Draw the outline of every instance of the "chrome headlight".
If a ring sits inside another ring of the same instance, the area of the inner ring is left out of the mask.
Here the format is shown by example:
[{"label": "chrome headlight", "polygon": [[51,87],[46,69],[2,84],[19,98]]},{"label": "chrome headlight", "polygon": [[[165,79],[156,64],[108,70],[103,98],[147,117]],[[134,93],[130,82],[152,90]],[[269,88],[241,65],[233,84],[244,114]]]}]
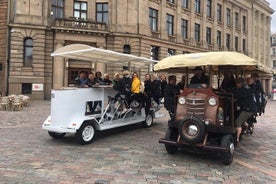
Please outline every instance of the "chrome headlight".
[{"label": "chrome headlight", "polygon": [[187,102],[186,101],[184,97],[180,97],[178,100],[179,104],[183,105]]},{"label": "chrome headlight", "polygon": [[217,101],[216,98],[212,97],[208,100],[208,102],[210,106],[214,106],[217,105]]},{"label": "chrome headlight", "polygon": [[193,125],[190,125],[188,128],[187,134],[188,132],[189,136],[194,136],[198,134],[198,130],[197,126]]}]

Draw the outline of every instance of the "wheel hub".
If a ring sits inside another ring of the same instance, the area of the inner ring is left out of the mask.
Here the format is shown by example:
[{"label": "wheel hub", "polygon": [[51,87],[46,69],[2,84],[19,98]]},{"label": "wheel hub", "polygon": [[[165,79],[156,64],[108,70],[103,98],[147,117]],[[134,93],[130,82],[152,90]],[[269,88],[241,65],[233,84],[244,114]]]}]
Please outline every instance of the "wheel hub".
[{"label": "wheel hub", "polygon": [[88,141],[92,139],[90,138],[92,138],[94,134],[94,130],[92,126],[89,126],[85,127],[85,128],[82,134],[83,140]]}]

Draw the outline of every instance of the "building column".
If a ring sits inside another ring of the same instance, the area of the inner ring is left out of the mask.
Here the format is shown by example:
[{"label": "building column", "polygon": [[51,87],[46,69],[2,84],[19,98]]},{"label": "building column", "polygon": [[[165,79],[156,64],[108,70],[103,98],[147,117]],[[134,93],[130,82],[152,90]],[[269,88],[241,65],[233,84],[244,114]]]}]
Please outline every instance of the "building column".
[{"label": "building column", "polygon": [[[96,62],[95,66],[95,70],[96,72],[99,71],[102,73],[102,76],[105,72],[106,74],[106,64],[102,63],[100,63]],[[105,49],[102,44],[97,44],[98,48],[103,49]]]},{"label": "building column", "polygon": [[[62,87],[63,87],[64,81],[64,59],[61,57],[56,57],[54,58],[53,71],[53,89],[58,89]],[[55,50],[56,50],[64,46],[64,42],[62,41],[57,41],[55,45]]]}]

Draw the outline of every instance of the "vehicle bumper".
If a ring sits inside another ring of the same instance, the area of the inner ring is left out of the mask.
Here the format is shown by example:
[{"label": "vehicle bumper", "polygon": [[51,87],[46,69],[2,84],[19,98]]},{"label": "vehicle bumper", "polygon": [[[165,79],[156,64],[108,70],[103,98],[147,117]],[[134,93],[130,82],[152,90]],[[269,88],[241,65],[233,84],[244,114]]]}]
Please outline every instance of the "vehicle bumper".
[{"label": "vehicle bumper", "polygon": [[223,147],[216,146],[212,146],[200,144],[187,144],[174,141],[168,140],[167,140],[163,138],[164,139],[160,139],[159,142],[159,143],[163,143],[168,145],[179,146],[187,146],[200,148],[206,150],[215,151],[226,152],[227,150],[227,148]]},{"label": "vehicle bumper", "polygon": [[61,133],[76,133],[77,130],[73,128],[65,127],[56,127],[51,124],[51,116],[48,116],[48,117],[44,122],[42,126],[42,129],[52,132]]}]

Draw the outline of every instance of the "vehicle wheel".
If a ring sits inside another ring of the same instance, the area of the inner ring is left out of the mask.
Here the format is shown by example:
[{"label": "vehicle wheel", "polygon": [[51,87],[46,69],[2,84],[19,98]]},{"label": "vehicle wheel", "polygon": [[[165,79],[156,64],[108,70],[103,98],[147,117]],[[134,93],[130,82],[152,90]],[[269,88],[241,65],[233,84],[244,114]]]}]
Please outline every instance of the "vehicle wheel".
[{"label": "vehicle wheel", "polygon": [[90,122],[87,122],[83,123],[79,130],[78,130],[76,135],[77,137],[77,139],[79,143],[84,145],[86,144],[90,144],[93,140],[95,133],[95,129],[92,123]]},{"label": "vehicle wheel", "polygon": [[198,119],[200,118],[193,117],[191,120],[191,118],[185,119],[180,123],[178,128],[179,134],[180,134],[182,139],[188,143],[194,144],[203,141],[205,133],[205,126],[202,120]]},{"label": "vehicle wheel", "polygon": [[226,152],[223,152],[222,155],[222,160],[223,164],[228,165],[232,163],[234,155],[234,145],[233,136],[231,135],[224,135],[221,140],[221,147],[225,147],[226,148]]},{"label": "vehicle wheel", "polygon": [[153,116],[150,112],[146,117],[145,121],[143,122],[143,126],[146,127],[150,127],[153,123]]},{"label": "vehicle wheel", "polygon": [[53,138],[63,138],[64,137],[66,133],[60,133],[48,131],[48,134]]},{"label": "vehicle wheel", "polygon": [[[166,132],[165,138],[166,140],[177,141],[178,135],[177,129],[172,128],[168,128]],[[177,152],[178,148],[178,147],[173,145],[165,144],[165,148],[167,152],[167,153],[171,154],[175,154]]]}]

